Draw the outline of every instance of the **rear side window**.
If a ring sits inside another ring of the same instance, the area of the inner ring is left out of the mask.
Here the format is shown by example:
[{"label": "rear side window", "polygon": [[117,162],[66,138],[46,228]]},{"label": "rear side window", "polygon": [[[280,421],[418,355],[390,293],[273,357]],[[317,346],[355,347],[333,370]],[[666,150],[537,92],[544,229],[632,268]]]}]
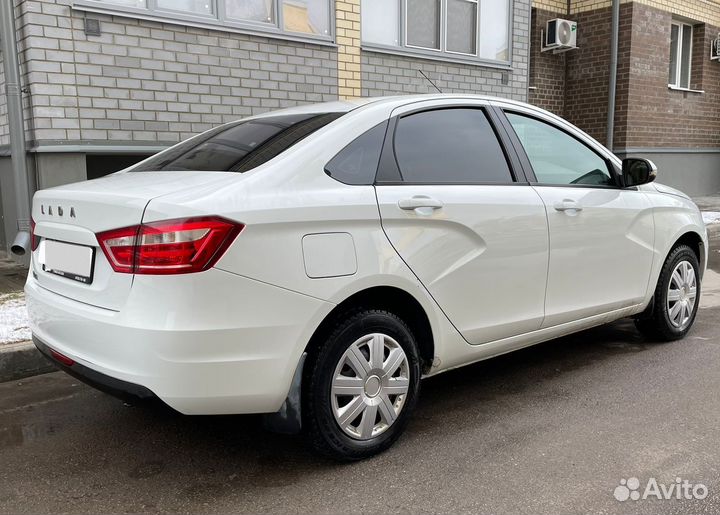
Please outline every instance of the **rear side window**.
[{"label": "rear side window", "polygon": [[398,165],[404,182],[420,184],[427,183],[453,183],[462,184],[485,183],[509,183],[513,181],[506,158],[495,133],[483,110],[467,108],[454,108],[416,113],[400,119],[395,132],[394,146]]},{"label": "rear side window", "polygon": [[340,117],[343,113],[310,114],[273,116],[238,122],[213,129],[197,138],[180,143],[162,153],[145,160],[132,170],[133,172],[152,171],[231,171],[241,173],[252,169],[272,159],[317,130]]},{"label": "rear side window", "polygon": [[326,173],[335,179],[346,184],[357,185],[370,185],[374,182],[388,122],[385,121],[364,133],[349,144],[334,157],[325,167]]}]

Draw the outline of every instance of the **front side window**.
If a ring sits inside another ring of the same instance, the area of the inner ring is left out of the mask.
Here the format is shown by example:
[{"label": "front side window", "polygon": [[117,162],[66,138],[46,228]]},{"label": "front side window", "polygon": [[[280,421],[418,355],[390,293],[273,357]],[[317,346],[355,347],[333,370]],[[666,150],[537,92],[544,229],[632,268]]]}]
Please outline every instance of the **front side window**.
[{"label": "front side window", "polygon": [[208,131],[200,136],[178,144],[138,164],[131,172],[164,171],[229,171],[242,173],[253,169],[274,158],[314,132],[340,117],[344,113],[325,113],[319,114],[285,115],[263,117],[224,125]]},{"label": "front side window", "polygon": [[514,113],[506,113],[507,117],[525,150],[536,177],[538,183],[552,185],[596,185],[608,186],[614,184],[606,160],[581,142],[558,128],[537,119]]},{"label": "front side window", "polygon": [[669,85],[674,87],[690,89],[690,70],[692,55],[692,35],[693,29],[691,25],[680,23],[672,23],[671,28],[670,60],[669,75]]},{"label": "front side window", "polygon": [[412,53],[438,53],[460,58],[489,60],[503,62],[509,61],[509,20],[510,0],[362,0],[361,8],[362,20],[361,28],[363,45],[403,49]]},{"label": "front side window", "polygon": [[[128,7],[138,14],[148,14],[171,21],[196,21],[221,26],[242,28],[310,37],[314,39],[330,40],[332,33],[331,27],[334,4],[333,0],[74,0],[78,6],[99,7],[110,9]],[[113,9],[122,13],[124,9]]]},{"label": "front side window", "polygon": [[395,133],[394,146],[397,162],[403,182],[417,184],[459,184],[512,183],[513,179],[506,158],[495,133],[483,109],[455,108],[421,112],[403,117],[398,122]]}]

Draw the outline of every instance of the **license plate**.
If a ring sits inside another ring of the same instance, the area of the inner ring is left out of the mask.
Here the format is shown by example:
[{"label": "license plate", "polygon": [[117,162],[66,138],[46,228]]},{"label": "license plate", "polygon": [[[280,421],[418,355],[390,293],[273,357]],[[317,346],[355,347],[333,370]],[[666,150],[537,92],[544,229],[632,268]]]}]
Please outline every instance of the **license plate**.
[{"label": "license plate", "polygon": [[51,240],[42,240],[39,251],[39,261],[44,271],[86,284],[91,284],[93,277],[94,253],[95,248],[86,246],[72,244]]}]

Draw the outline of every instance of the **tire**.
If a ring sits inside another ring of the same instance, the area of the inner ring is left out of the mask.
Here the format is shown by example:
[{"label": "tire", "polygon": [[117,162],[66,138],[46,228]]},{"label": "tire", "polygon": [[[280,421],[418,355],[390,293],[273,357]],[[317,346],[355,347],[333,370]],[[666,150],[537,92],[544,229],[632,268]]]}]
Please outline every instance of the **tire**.
[{"label": "tire", "polygon": [[[651,339],[659,341],[671,341],[682,339],[690,330],[694,322],[699,304],[701,289],[698,258],[693,250],[685,245],[679,245],[672,250],[666,260],[661,271],[653,298],[653,308],[650,315],[635,321],[636,326],[641,333]],[[673,300],[677,296],[680,300]],[[679,274],[674,277],[675,272]],[[682,302],[686,305],[684,309]]]},{"label": "tire", "polygon": [[[389,448],[403,432],[414,409],[419,393],[421,368],[418,350],[414,335],[402,319],[390,312],[378,310],[363,310],[346,315],[339,320],[330,335],[316,351],[308,355],[304,376],[303,401],[303,428],[309,444],[318,453],[342,461],[355,461],[375,455]],[[381,361],[373,358],[381,353],[373,350],[381,348],[383,357]]]}]

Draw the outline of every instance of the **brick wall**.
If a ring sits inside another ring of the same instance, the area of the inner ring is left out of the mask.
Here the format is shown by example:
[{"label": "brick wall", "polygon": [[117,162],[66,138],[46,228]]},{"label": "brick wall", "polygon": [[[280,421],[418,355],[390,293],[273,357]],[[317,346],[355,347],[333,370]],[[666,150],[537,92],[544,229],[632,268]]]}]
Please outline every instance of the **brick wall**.
[{"label": "brick wall", "polygon": [[720,118],[718,111],[720,104],[720,63],[710,61],[709,56],[710,41],[717,36],[719,30],[717,26],[698,24],[694,27],[694,37],[691,85],[705,93],[685,92],[667,88],[670,45],[670,23],[673,17],[670,13],[647,5],[635,3],[632,10],[632,54],[630,60],[629,90],[627,100],[628,131],[623,141],[617,143],[624,147],[686,147],[707,148],[720,146]]},{"label": "brick wall", "polygon": [[547,52],[540,51],[543,45],[542,37],[548,20],[556,18],[567,18],[565,14],[538,8],[532,8],[531,25],[530,64],[529,72],[530,81],[529,102],[563,117],[565,101],[565,81],[566,53],[555,54],[551,51]]},{"label": "brick wall", "polygon": [[[716,26],[720,25],[720,3],[712,0],[621,0],[621,4],[635,2],[668,12],[674,15],[680,16],[700,22],[704,23],[708,23]],[[611,7],[613,0],[570,0],[569,5],[569,13],[571,14]],[[549,2],[553,2],[558,0],[541,0],[532,4],[545,9]]]},{"label": "brick wall", "polygon": [[337,51],[330,47],[108,15],[87,14],[101,21],[102,36],[86,36],[83,29],[83,13],[71,9],[72,0],[24,0],[21,4],[25,37],[21,44],[28,67],[25,83],[31,93],[33,128],[28,138],[36,143],[47,141],[138,143],[172,143],[221,123],[263,111],[302,103],[337,99]]},{"label": "brick wall", "polygon": [[371,96],[420,93],[435,93],[436,91],[417,70],[422,70],[444,93],[469,93],[488,94],[527,101],[527,81],[529,48],[529,0],[514,0],[512,40],[512,70],[506,70],[469,64],[458,64],[393,54],[387,54],[362,50],[362,96]]},{"label": "brick wall", "polygon": [[361,93],[361,66],[360,57],[361,53],[360,6],[360,0],[336,0],[336,38],[338,46],[338,90],[340,98],[346,99],[359,97]]},{"label": "brick wall", "polygon": [[[611,30],[611,13],[609,7],[575,14],[571,18],[578,23],[577,49],[566,53],[567,64],[566,77],[566,92],[564,116],[572,123],[578,126],[602,143],[606,140],[609,76],[609,65]],[[623,4],[621,8],[621,19],[626,15],[630,4]],[[623,110],[621,106],[617,106],[616,114]]]},{"label": "brick wall", "polygon": [[[668,88],[671,13],[640,2],[621,3],[619,38],[614,139],[613,148],[710,148],[720,146],[720,64],[709,60],[710,41],[717,36],[718,27],[702,23],[694,24],[691,87],[705,93],[676,91]],[[578,49],[562,55],[540,54],[540,31],[547,19],[556,14],[533,8],[533,39],[530,81],[537,89],[531,92],[530,102],[561,115],[605,144],[608,101],[611,7],[576,12],[567,17],[578,22]]]}]

